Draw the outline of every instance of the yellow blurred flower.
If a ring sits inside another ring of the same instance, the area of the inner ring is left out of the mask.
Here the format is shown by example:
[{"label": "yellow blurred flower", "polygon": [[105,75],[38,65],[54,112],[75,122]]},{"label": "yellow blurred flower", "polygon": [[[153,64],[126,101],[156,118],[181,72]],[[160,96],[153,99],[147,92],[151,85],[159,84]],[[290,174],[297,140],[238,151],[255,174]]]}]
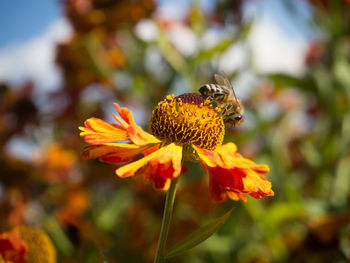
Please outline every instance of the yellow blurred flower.
[{"label": "yellow blurred flower", "polygon": [[23,225],[15,227],[12,231],[0,234],[0,263],[56,263],[56,252],[54,247],[50,239],[45,232],[38,228],[35,228]]}]

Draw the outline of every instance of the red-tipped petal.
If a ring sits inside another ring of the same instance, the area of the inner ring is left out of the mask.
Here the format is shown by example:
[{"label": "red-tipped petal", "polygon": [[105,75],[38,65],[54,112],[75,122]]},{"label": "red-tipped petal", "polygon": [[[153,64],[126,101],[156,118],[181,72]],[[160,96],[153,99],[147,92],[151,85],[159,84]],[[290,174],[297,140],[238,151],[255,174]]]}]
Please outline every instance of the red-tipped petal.
[{"label": "red-tipped petal", "polygon": [[83,151],[81,156],[85,159],[91,159],[98,158],[102,161],[110,163],[119,163],[126,162],[131,160],[145,149],[145,147],[141,147],[133,144],[122,144],[112,143],[110,144],[99,145],[95,145],[87,146]]},{"label": "red-tipped petal", "polygon": [[181,172],[182,147],[176,145],[173,143],[164,147],[163,147],[139,160],[123,166],[116,170],[116,174],[121,177],[125,177],[134,176],[141,173],[146,182],[153,182],[154,186],[159,189],[167,190],[169,186],[171,179],[179,176]]},{"label": "red-tipped petal", "polygon": [[224,200],[228,197],[234,200],[241,200],[246,201],[246,194],[250,195],[255,198],[261,198],[265,196],[271,196],[274,194],[271,188],[271,183],[262,175],[269,171],[269,167],[266,165],[256,165],[253,161],[243,157],[236,152],[236,147],[233,143],[229,143],[217,147],[214,151],[210,151],[193,146],[202,160],[203,165],[210,175],[210,193],[213,201],[220,201]]},{"label": "red-tipped petal", "polygon": [[135,123],[131,112],[126,108],[120,108],[120,106],[116,103],[114,103],[114,105],[119,114],[121,118],[115,115],[113,115],[116,120],[125,128],[131,141],[135,144],[141,146],[149,144],[156,144],[161,142],[156,137],[149,133],[145,131]]}]

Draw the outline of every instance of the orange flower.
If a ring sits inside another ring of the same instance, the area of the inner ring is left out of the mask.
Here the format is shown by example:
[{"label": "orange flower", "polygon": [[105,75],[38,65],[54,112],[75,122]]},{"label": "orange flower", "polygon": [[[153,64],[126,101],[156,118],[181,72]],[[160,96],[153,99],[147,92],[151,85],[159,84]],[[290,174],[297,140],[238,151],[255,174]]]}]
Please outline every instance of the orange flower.
[{"label": "orange flower", "polygon": [[0,235],[0,263],[56,263],[56,252],[54,247],[50,239],[46,233],[40,229],[24,225],[14,227],[11,231],[2,233]]},{"label": "orange flower", "polygon": [[18,230],[13,230],[11,231],[0,234],[0,262],[11,263],[22,263],[26,262],[26,256],[28,249],[26,243],[22,240],[21,239],[20,234]]},{"label": "orange flower", "polygon": [[[225,129],[223,121],[219,114],[220,108],[212,108],[209,101],[204,101],[198,94],[188,93],[177,97],[169,96],[158,104],[153,111],[149,125],[150,134],[135,124],[131,112],[125,108],[120,108],[118,104],[114,104],[120,117],[113,115],[118,124],[109,124],[97,118],[90,118],[85,123],[85,127],[79,127],[81,131],[80,136],[83,136],[85,141],[92,144],[84,149],[82,156],[86,159],[98,158],[102,161],[110,163],[116,163],[131,162],[115,170],[118,177],[126,177],[140,175],[148,182],[152,182],[157,189],[167,190],[172,179],[177,177],[181,174],[182,160],[197,162],[201,162],[206,171],[210,173],[210,193],[213,201],[222,201],[228,197],[234,200],[240,199],[246,201],[247,194],[255,198],[261,198],[265,196],[272,196],[271,183],[262,176],[269,171],[268,165],[257,165],[252,161],[243,157],[238,153],[235,144],[229,143],[222,145]],[[142,155],[141,159],[133,160]]]},{"label": "orange flower", "polygon": [[63,146],[56,142],[53,142],[46,148],[39,151],[37,155],[34,159],[35,164],[39,167],[44,171],[44,177],[48,182],[52,183],[56,183],[65,182],[71,179],[75,176],[75,165],[77,157],[75,153],[70,150],[66,150]]}]

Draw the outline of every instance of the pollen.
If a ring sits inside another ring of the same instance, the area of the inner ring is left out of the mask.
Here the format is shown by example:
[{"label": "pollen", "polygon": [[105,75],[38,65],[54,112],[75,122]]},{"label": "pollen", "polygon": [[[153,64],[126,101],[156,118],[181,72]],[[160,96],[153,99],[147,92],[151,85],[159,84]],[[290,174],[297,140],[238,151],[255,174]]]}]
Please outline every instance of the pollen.
[{"label": "pollen", "polygon": [[218,108],[213,108],[208,100],[203,100],[197,93],[186,93],[174,98],[174,95],[168,96],[154,108],[149,125],[150,132],[159,139],[185,146],[193,144],[198,147],[212,151],[219,145],[222,143],[224,137],[225,129],[224,123],[222,119],[218,114],[221,110]]}]

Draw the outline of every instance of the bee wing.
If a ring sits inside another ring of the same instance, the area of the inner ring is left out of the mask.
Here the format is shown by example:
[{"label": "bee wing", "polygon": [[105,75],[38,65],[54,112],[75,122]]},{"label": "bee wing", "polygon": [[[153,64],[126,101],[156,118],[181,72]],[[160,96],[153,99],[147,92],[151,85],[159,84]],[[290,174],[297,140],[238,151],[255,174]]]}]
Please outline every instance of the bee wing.
[{"label": "bee wing", "polygon": [[214,78],[217,83],[218,84],[222,86],[226,86],[226,79],[220,75],[216,74],[214,74]]},{"label": "bee wing", "polygon": [[223,78],[220,76],[224,82],[224,85],[229,88],[230,88],[237,102],[238,102],[238,100],[233,87],[230,80],[229,79],[225,72],[222,73],[224,74],[225,78]]}]

